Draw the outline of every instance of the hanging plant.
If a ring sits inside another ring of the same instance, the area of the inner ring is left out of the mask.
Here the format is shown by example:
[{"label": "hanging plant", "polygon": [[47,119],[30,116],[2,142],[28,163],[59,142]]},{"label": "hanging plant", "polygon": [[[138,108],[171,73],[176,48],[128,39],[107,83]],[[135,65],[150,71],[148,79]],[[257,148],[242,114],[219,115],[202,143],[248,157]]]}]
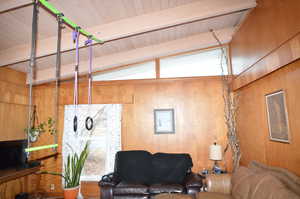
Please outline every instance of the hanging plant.
[{"label": "hanging plant", "polygon": [[29,138],[30,142],[35,142],[37,141],[39,136],[44,133],[47,132],[48,132],[52,135],[56,134],[57,133],[57,129],[55,127],[56,121],[50,117],[49,117],[47,121],[47,122],[38,123],[37,126],[33,125],[30,129],[26,128],[24,130],[25,133],[27,133]]},{"label": "hanging plant", "polygon": [[24,130],[25,133],[27,133],[30,140],[30,142],[36,142],[38,138],[40,135],[41,134],[45,132],[45,129],[46,123],[44,122],[39,124],[35,127],[36,126],[32,126],[30,129],[26,128]]},{"label": "hanging plant", "polygon": [[55,135],[57,132],[56,125],[56,121],[50,117],[49,117],[47,122],[48,126],[47,125],[48,131],[51,135]]}]

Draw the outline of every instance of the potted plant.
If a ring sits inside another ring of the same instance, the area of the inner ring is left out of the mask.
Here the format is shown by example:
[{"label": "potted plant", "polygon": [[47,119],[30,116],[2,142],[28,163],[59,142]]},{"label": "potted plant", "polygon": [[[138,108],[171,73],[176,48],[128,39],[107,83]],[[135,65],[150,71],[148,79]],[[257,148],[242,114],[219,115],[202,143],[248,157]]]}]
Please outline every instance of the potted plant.
[{"label": "potted plant", "polygon": [[89,153],[89,142],[87,142],[84,148],[79,155],[77,153],[71,154],[68,155],[67,160],[64,164],[64,171],[63,173],[49,172],[45,171],[41,173],[43,174],[49,174],[61,176],[64,180],[64,199],[76,199],[79,191],[80,185],[80,179],[81,175],[84,165]]},{"label": "potted plant", "polygon": [[41,133],[44,133],[45,131],[45,127],[46,123],[44,122],[39,124],[35,127],[36,126],[32,126],[32,127],[28,129],[29,128],[25,128],[24,131],[26,133],[28,133],[28,135],[30,142],[36,142]]},{"label": "potted plant", "polygon": [[38,138],[42,133],[46,132],[46,129],[52,135],[56,133],[57,131],[55,127],[55,120],[53,120],[50,116],[47,121],[47,122],[38,123],[37,122],[36,127],[34,123],[29,129],[27,128],[25,128],[24,131],[26,133],[28,133],[28,135],[30,142],[36,142]]}]

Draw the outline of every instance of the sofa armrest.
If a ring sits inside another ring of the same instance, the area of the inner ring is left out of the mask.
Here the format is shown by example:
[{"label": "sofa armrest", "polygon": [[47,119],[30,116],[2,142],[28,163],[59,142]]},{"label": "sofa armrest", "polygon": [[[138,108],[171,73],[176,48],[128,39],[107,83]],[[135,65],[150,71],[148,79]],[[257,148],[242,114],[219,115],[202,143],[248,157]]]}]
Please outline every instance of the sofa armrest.
[{"label": "sofa armrest", "polygon": [[113,173],[109,173],[111,174],[104,175],[101,180],[100,180],[98,184],[99,184],[100,188],[100,198],[103,199],[113,199],[113,190],[116,185],[120,182],[119,178]]},{"label": "sofa armrest", "polygon": [[113,186],[117,185],[120,181],[120,179],[113,173],[109,173],[111,174],[104,175],[100,181],[99,180],[99,184],[100,188],[102,186]]},{"label": "sofa armrest", "polygon": [[207,175],[205,181],[204,180],[205,187],[207,192],[214,192],[219,193],[230,194],[231,192],[231,175],[229,174],[209,174],[211,175]]},{"label": "sofa armrest", "polygon": [[200,192],[203,185],[202,181],[203,179],[203,177],[195,173],[191,172],[192,173],[189,173],[186,177],[184,181],[184,185],[186,188],[188,194],[197,194],[195,193]]}]

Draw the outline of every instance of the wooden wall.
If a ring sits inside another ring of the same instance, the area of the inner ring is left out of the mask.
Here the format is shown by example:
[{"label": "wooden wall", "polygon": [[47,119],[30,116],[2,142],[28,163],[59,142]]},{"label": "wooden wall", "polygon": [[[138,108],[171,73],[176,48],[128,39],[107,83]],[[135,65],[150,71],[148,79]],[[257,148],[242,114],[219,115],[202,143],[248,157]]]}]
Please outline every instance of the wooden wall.
[{"label": "wooden wall", "polygon": [[[197,172],[204,168],[208,168],[212,166],[212,161],[208,160],[208,147],[216,140],[224,146],[226,141],[226,135],[223,117],[223,102],[221,94],[221,80],[217,77],[204,77],[200,78],[193,78],[166,80],[137,80],[106,82],[98,82],[93,85],[93,104],[108,103],[119,103],[124,104],[122,119],[122,150],[128,150],[141,149],[156,152],[188,153],[192,156],[194,164],[193,170]],[[174,108],[176,117],[176,134],[162,135],[154,135],[153,118],[153,108]],[[35,100],[41,119],[53,114],[53,86],[48,84],[35,87]],[[59,142],[61,145],[61,137],[63,125],[63,105],[73,103],[73,83],[65,83],[61,85],[60,96],[60,128]],[[54,183],[57,188],[54,192],[61,191],[60,179],[52,176],[42,176],[41,186],[47,191],[51,191],[49,184]],[[43,162],[44,169],[53,169],[60,172],[61,166],[61,157],[59,157],[59,161],[49,160],[49,162]],[[99,195],[99,190],[96,184],[86,183],[83,186],[83,192],[92,195]],[[80,83],[80,103],[87,103],[87,92],[86,83]],[[49,142],[49,136],[44,136],[39,142]],[[229,153],[226,161],[230,158]],[[231,167],[230,162],[227,167]]]},{"label": "wooden wall", "polygon": [[10,69],[2,68],[0,70],[0,121],[0,141],[25,139],[26,137],[24,131],[23,131],[27,124],[28,109],[27,107],[28,97],[27,88],[25,83],[26,79],[26,75],[23,73],[14,71]]},{"label": "wooden wall", "polygon": [[[240,94],[240,99],[238,121],[238,133],[241,145],[242,155],[241,163],[244,165],[248,164],[251,160],[256,160],[271,165],[287,168],[299,175],[300,157],[300,151],[297,147],[300,143],[299,121],[300,109],[298,105],[300,86],[300,46],[299,33],[300,29],[299,14],[300,5],[299,1],[295,0],[282,1],[278,0],[258,0],[258,7],[253,10],[232,40],[231,46],[233,70],[237,76],[233,82],[233,86]],[[291,144],[285,144],[268,140],[269,136],[265,100],[265,95],[281,89],[286,90],[287,104],[292,140]]]},{"label": "wooden wall", "polygon": [[300,32],[300,23],[298,19],[300,18],[300,5],[299,0],[288,0],[284,1],[280,0],[257,0],[257,6],[249,15],[238,31],[234,36],[231,42],[231,49],[233,72],[236,75],[240,74],[253,66],[257,62],[291,38]]},{"label": "wooden wall", "polygon": [[[15,140],[22,139],[26,139],[26,135],[23,129],[27,127],[28,105],[28,92],[26,84],[26,74],[9,69],[5,68],[0,68],[0,130],[0,141]],[[0,199],[10,199],[14,198],[16,194],[26,191],[31,192],[37,189],[37,176],[33,175],[29,176],[10,181],[0,185]]]},{"label": "wooden wall", "polygon": [[[255,160],[275,166],[287,168],[299,175],[300,175],[300,152],[299,148],[300,142],[300,108],[299,104],[300,96],[300,60],[299,60],[253,83],[240,90],[240,100],[238,120],[238,131],[241,144],[242,154],[243,152],[241,163],[246,166],[251,160]],[[289,121],[291,137],[291,143],[288,144],[270,141],[269,138],[267,115],[265,99],[265,95],[281,89],[286,92],[286,99]]]}]

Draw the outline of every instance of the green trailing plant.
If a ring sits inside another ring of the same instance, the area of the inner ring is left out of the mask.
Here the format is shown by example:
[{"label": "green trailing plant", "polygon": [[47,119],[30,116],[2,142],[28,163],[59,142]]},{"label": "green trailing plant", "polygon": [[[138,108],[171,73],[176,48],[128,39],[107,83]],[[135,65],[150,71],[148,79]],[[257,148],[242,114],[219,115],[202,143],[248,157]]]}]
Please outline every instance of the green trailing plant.
[{"label": "green trailing plant", "polygon": [[71,188],[79,186],[80,182],[80,177],[86,160],[89,154],[89,142],[87,142],[84,148],[79,155],[77,153],[71,154],[68,155],[67,160],[64,164],[64,172],[62,173],[51,172],[45,171],[41,172],[41,174],[46,174],[57,175],[63,178],[64,178],[64,188]]},{"label": "green trailing plant", "polygon": [[36,136],[36,132],[38,132],[38,134],[44,133],[46,131],[45,129],[46,123],[44,122],[39,124],[35,127],[36,126],[32,126],[28,131],[28,128],[26,128],[25,127],[24,132],[29,134],[29,135],[33,137],[34,136]]},{"label": "green trailing plant", "polygon": [[50,117],[49,117],[47,122],[48,126],[47,125],[48,131],[51,135],[53,135],[57,133],[56,125],[56,121]]},{"label": "green trailing plant", "polygon": [[41,134],[46,132],[47,131],[52,135],[53,135],[57,133],[56,125],[56,121],[50,117],[49,117],[47,121],[47,122],[38,123],[37,126],[32,125],[32,126],[28,131],[28,128],[26,128],[25,127],[24,132],[29,134],[31,136],[37,136],[36,133],[37,131],[38,133],[38,137]]}]

